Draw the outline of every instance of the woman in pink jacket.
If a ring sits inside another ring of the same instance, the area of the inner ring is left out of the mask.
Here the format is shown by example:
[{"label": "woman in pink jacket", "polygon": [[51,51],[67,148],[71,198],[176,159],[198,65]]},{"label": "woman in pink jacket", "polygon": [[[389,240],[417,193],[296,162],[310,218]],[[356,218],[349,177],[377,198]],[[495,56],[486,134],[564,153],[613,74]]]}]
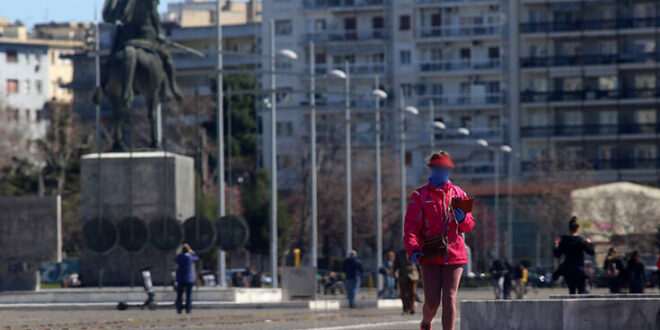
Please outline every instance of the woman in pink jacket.
[{"label": "woman in pink jacket", "polygon": [[442,303],[442,322],[444,330],[453,330],[456,316],[456,297],[464,265],[468,262],[463,233],[468,233],[474,228],[475,223],[471,213],[452,207],[454,200],[470,200],[464,191],[449,180],[449,174],[455,165],[447,151],[432,154],[428,162],[431,173],[428,183],[417,189],[411,194],[405,218],[404,244],[412,263],[421,263],[425,298],[421,330],[430,330],[432,321]]}]

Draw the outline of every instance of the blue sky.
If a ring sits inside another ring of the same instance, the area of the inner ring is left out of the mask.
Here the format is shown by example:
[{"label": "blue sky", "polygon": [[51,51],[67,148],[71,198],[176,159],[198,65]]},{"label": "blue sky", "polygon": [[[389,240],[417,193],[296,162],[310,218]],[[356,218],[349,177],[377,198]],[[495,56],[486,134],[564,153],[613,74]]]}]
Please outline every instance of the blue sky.
[{"label": "blue sky", "polygon": [[[0,0],[0,16],[8,19],[11,21],[20,20],[29,25],[39,22],[50,21],[67,21],[71,20],[80,21],[91,21],[94,17],[94,7],[96,2],[97,8],[101,8],[103,4],[103,0]],[[174,0],[161,0],[161,11],[165,9],[168,2],[177,2]]]}]

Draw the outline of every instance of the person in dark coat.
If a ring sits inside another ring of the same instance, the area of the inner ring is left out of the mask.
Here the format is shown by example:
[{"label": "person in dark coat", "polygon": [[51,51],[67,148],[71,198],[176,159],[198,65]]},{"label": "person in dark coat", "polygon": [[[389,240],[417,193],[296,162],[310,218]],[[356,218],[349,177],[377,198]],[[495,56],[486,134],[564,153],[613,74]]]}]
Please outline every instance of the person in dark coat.
[{"label": "person in dark coat", "polygon": [[357,252],[354,250],[350,252],[350,253],[347,259],[344,260],[343,267],[343,272],[344,270],[346,280],[345,281],[346,293],[348,302],[350,308],[356,308],[355,299],[359,291],[361,284],[361,278],[363,273],[363,269],[362,264],[359,260],[357,256]]},{"label": "person in dark coat", "polygon": [[400,296],[402,302],[404,314],[415,314],[416,291],[418,280],[419,282],[420,276],[418,266],[410,262],[410,261],[405,250],[402,250],[397,253],[394,265],[394,272],[398,280]]},{"label": "person in dark coat", "polygon": [[574,294],[578,293],[583,294],[587,293],[586,284],[587,275],[586,275],[584,257],[585,253],[590,255],[594,255],[594,250],[593,245],[590,240],[579,235],[578,232],[580,227],[577,221],[577,217],[573,216],[569,222],[569,235],[565,235],[555,241],[554,256],[557,258],[565,257],[559,267],[560,271],[554,272],[563,276],[569,289],[569,294]]},{"label": "person in dark coat", "polygon": [[510,264],[506,260],[502,259],[495,259],[491,265],[489,270],[493,287],[494,287],[495,299],[509,299],[511,290],[511,283],[512,277]]},{"label": "person in dark coat", "polygon": [[176,291],[177,293],[175,305],[177,313],[181,314],[183,307],[182,300],[184,292],[186,297],[185,307],[186,313],[190,313],[192,309],[192,290],[196,277],[194,264],[199,258],[188,244],[182,244],[181,253],[177,255],[175,260],[177,265],[176,274]]},{"label": "person in dark coat", "polygon": [[627,267],[627,271],[629,287],[629,293],[634,294],[640,294],[644,293],[645,285],[646,281],[645,266],[641,261],[639,251],[634,251],[631,255]]},{"label": "person in dark coat", "polygon": [[610,293],[616,294],[621,293],[621,289],[624,284],[625,280],[625,267],[623,262],[621,258],[614,247],[611,247],[608,251],[604,264],[603,268],[607,279]]}]

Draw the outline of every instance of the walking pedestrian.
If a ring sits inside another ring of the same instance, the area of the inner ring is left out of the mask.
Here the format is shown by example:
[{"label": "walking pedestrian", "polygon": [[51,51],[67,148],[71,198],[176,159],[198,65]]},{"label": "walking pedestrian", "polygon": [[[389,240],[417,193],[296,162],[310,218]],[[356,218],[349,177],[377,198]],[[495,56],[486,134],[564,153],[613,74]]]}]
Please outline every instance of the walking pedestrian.
[{"label": "walking pedestrian", "polygon": [[607,281],[610,293],[615,294],[621,293],[621,289],[624,284],[625,280],[625,269],[624,264],[622,260],[613,246],[608,251],[603,267]]},{"label": "walking pedestrian", "polygon": [[394,271],[398,280],[400,296],[402,301],[403,311],[404,314],[415,314],[415,308],[417,285],[419,278],[419,273],[418,266],[410,262],[410,261],[405,250],[402,250],[397,253],[394,266]]},{"label": "walking pedestrian", "polygon": [[386,299],[391,299],[396,298],[396,279],[394,273],[394,263],[396,255],[393,251],[389,251],[386,256],[383,266],[380,270],[380,274],[384,277],[384,285],[383,289],[379,292],[378,297]]},{"label": "walking pedestrian", "polygon": [[505,266],[503,260],[495,259],[491,265],[489,272],[491,276],[491,282],[494,291],[495,299],[504,299],[505,295],[505,285],[506,275],[508,271]]},{"label": "walking pedestrian", "polygon": [[587,275],[585,271],[585,261],[584,263],[585,254],[594,255],[594,249],[590,239],[586,239],[578,234],[580,226],[577,221],[577,217],[573,216],[569,222],[569,234],[555,240],[554,256],[557,258],[564,256],[564,259],[555,273],[563,276],[569,289],[569,294],[583,294],[587,293],[586,286],[586,281]]},{"label": "walking pedestrian", "polygon": [[629,293],[634,294],[640,294],[644,293],[646,281],[645,266],[640,259],[640,255],[638,251],[634,251],[631,255],[629,259],[626,272],[628,276],[629,289]]},{"label": "walking pedestrian", "polygon": [[177,269],[176,270],[176,300],[175,305],[177,313],[181,314],[184,307],[182,301],[185,292],[185,310],[187,314],[191,313],[192,307],[192,289],[195,282],[195,269],[194,264],[199,258],[188,244],[183,244],[181,251],[176,258]]},{"label": "walking pedestrian", "polygon": [[349,253],[348,258],[344,260],[343,267],[343,272],[344,270],[346,281],[345,279],[346,294],[349,306],[349,308],[356,308],[355,300],[360,288],[361,284],[361,279],[363,272],[363,268],[362,264],[358,258],[358,253],[354,250]]},{"label": "walking pedestrian", "polygon": [[515,285],[514,287],[517,299],[524,299],[525,295],[527,291],[528,275],[528,270],[527,266],[525,262],[521,262],[515,267],[513,276]]},{"label": "walking pedestrian", "polygon": [[417,189],[411,194],[405,218],[404,235],[404,245],[412,263],[421,263],[425,298],[420,329],[429,330],[439,307],[442,305],[442,322],[444,330],[455,330],[456,308],[456,297],[464,266],[468,261],[463,234],[471,232],[475,225],[471,212],[472,200],[463,190],[449,180],[451,171],[455,166],[450,154],[444,151],[432,154],[427,163],[431,173],[428,183]]}]

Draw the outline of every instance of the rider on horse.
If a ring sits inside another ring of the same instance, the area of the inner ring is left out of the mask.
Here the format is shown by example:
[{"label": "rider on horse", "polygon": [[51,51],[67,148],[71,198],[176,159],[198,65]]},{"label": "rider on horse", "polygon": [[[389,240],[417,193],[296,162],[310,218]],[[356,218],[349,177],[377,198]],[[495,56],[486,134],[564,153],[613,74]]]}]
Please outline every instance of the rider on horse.
[{"label": "rider on horse", "polygon": [[114,24],[119,22],[112,52],[111,58],[123,60],[123,70],[125,81],[123,93],[124,102],[131,105],[133,98],[133,85],[137,62],[137,50],[142,50],[156,55],[161,59],[171,94],[179,101],[183,98],[176,82],[175,72],[172,59],[167,47],[167,42],[161,34],[161,26],[158,11],[159,0],[105,0],[103,11],[103,18],[106,23]]}]

